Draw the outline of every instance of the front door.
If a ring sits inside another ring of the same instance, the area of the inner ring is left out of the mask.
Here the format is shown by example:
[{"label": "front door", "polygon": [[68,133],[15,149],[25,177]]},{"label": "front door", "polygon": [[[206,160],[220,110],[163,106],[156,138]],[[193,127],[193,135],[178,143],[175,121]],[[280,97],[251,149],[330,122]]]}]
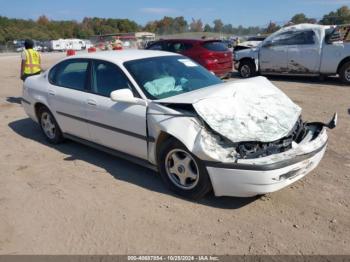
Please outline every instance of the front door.
[{"label": "front door", "polygon": [[91,87],[91,92],[86,102],[87,106],[87,116],[89,120],[88,125],[92,140],[97,143],[122,152],[145,159],[147,159],[147,144],[146,121],[146,106],[113,101],[109,98],[111,92],[118,89],[128,88],[132,89],[132,85],[120,68],[116,65],[105,61],[97,60],[93,60],[92,64]]},{"label": "front door", "polygon": [[285,44],[286,40],[290,37],[291,32],[284,32],[268,38],[262,43],[259,54],[259,68],[262,73],[286,73],[288,70],[287,62],[288,60],[288,49]]},{"label": "front door", "polygon": [[321,59],[321,47],[319,41],[317,41],[315,32],[313,30],[297,31],[294,36],[290,38],[288,48],[288,72],[291,74],[314,74],[319,72],[320,63]]}]

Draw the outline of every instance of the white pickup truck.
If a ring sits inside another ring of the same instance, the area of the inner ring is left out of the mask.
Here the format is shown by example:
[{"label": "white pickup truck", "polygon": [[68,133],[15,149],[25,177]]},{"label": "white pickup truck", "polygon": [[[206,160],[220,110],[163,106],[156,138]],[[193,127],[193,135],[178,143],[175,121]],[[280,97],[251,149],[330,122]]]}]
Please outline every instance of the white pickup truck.
[{"label": "white pickup truck", "polygon": [[328,26],[309,24],[301,24],[283,28],[269,36],[258,46],[254,48],[239,51],[234,53],[235,67],[243,78],[253,77],[257,74],[268,75],[284,75],[317,76],[339,75],[341,80],[345,83],[350,84],[350,59],[349,26]]}]

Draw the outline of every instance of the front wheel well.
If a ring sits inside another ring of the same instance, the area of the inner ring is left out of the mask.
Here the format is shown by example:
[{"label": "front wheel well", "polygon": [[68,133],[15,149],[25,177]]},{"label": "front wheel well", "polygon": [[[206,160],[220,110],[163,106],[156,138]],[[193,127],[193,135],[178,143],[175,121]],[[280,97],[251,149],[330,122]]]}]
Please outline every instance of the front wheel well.
[{"label": "front wheel well", "polygon": [[47,106],[44,104],[39,102],[34,105],[35,115],[38,121],[39,121],[40,117],[39,114],[41,109],[45,109],[44,108],[49,110]]},{"label": "front wheel well", "polygon": [[245,61],[250,61],[254,63],[255,65],[255,60],[252,58],[245,57],[245,58],[240,59],[239,62],[241,63]]},{"label": "front wheel well", "polygon": [[246,78],[256,76],[257,72],[257,67],[254,59],[250,58],[244,58],[240,60],[239,63],[238,71],[241,77]]},{"label": "front wheel well", "polygon": [[176,139],[175,137],[163,131],[162,130],[158,137],[156,143],[155,158],[158,164],[159,160],[159,159],[160,155],[159,157],[160,146],[163,142],[169,139]]},{"label": "front wheel well", "polygon": [[345,63],[350,62],[350,57],[347,57],[343,59],[339,64],[337,70],[338,75],[340,72],[341,67],[345,64]]},{"label": "front wheel well", "polygon": [[240,65],[241,64],[244,62],[252,62],[250,63],[254,64],[256,72],[257,70],[258,72],[258,69],[256,65],[255,60],[256,59],[252,58],[244,57],[246,58],[241,58],[243,59],[239,60]]}]

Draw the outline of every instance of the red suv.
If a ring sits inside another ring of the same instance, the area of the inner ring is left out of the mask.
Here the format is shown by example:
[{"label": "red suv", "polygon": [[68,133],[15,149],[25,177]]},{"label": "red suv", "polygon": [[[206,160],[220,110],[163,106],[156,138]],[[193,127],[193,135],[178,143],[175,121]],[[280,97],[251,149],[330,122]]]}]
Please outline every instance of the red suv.
[{"label": "red suv", "polygon": [[232,71],[233,62],[232,53],[222,41],[216,40],[203,40],[181,39],[168,39],[166,40],[161,40],[154,42],[145,49],[152,50],[160,50],[172,52],[179,53],[192,59],[220,77],[226,77],[230,75]]}]

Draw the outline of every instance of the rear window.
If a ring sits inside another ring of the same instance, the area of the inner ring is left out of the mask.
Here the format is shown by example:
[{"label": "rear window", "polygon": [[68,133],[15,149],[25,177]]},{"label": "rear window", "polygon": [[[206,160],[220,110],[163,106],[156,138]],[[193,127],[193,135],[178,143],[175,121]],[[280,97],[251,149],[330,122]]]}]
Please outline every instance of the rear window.
[{"label": "rear window", "polygon": [[203,47],[211,51],[229,51],[227,47],[224,43],[220,41],[215,41],[217,42],[207,42],[203,43]]}]

